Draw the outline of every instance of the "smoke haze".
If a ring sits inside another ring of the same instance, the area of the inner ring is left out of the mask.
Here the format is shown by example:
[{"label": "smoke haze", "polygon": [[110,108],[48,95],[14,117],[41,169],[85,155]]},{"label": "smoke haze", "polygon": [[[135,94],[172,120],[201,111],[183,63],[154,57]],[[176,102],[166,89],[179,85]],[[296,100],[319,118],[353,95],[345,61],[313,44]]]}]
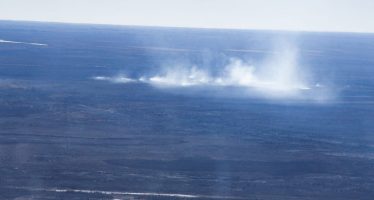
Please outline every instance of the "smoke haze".
[{"label": "smoke haze", "polygon": [[176,63],[165,67],[152,74],[144,75],[136,78],[132,78],[121,75],[113,77],[94,77],[95,80],[100,80],[109,81],[115,83],[140,83],[149,84],[160,89],[171,89],[176,88],[180,90],[190,88],[219,89],[224,96],[230,96],[230,88],[237,88],[241,90],[242,96],[254,97],[270,99],[299,99],[323,101],[332,97],[323,84],[316,81],[307,66],[300,65],[298,59],[299,55],[297,47],[287,44],[283,44],[276,48],[262,62],[255,64],[251,64],[242,59],[236,58],[230,58],[228,64],[218,70],[214,70],[197,66],[187,66]]}]

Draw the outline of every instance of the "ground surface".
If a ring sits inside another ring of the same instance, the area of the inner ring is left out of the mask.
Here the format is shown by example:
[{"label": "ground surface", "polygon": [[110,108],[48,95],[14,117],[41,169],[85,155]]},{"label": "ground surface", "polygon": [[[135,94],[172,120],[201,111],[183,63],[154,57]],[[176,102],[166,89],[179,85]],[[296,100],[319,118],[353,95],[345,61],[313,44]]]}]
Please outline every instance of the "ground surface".
[{"label": "ground surface", "polygon": [[[365,34],[303,33],[177,29],[24,23],[2,21],[0,25],[0,39],[10,41],[20,41],[25,43],[0,42],[0,199],[7,199],[176,199],[180,198],[211,199],[225,198],[230,199],[371,199],[374,195],[374,36]],[[159,67],[176,61],[201,66],[221,67],[228,57],[258,60],[270,53],[271,39],[280,37],[297,40],[302,56],[301,62],[310,66],[314,74],[329,80],[336,90],[336,97],[324,103],[274,100],[223,95],[208,94],[159,89],[143,83],[119,84],[91,79],[98,76],[115,76],[120,73],[135,77],[155,70]]]}]

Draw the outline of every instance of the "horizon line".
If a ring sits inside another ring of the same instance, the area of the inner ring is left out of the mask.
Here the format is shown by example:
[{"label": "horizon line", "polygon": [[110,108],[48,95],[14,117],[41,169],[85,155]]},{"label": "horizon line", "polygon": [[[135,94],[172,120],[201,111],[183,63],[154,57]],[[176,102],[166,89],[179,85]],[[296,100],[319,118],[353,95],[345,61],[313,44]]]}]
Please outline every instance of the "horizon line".
[{"label": "horizon line", "polygon": [[374,34],[374,32],[349,31],[327,30],[308,30],[286,29],[282,29],[260,28],[250,28],[228,27],[203,27],[183,26],[179,26],[157,25],[153,25],[131,24],[123,24],[101,23],[79,22],[54,21],[48,21],[32,20],[4,19],[0,19],[0,22],[6,22],[35,23],[56,24],[77,25],[90,26],[88,25],[108,26],[131,27],[135,27],[142,28],[140,27],[149,28],[164,28],[187,29],[197,29],[212,30],[216,30],[249,31],[257,31],[280,32],[284,32],[307,33],[326,33],[359,34]]}]

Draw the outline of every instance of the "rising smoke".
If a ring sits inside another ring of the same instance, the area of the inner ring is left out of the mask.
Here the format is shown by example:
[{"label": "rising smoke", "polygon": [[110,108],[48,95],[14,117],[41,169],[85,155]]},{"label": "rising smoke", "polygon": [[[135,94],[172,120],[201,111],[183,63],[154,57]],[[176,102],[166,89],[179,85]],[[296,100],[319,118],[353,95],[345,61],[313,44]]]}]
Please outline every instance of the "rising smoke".
[{"label": "rising smoke", "polygon": [[168,66],[151,75],[146,75],[136,78],[130,78],[122,75],[113,77],[95,77],[93,79],[109,81],[115,83],[140,83],[149,84],[160,89],[186,89],[190,88],[219,89],[226,96],[230,95],[230,88],[238,88],[242,90],[242,96],[254,97],[272,99],[299,99],[323,101],[330,98],[326,88],[320,83],[315,80],[307,67],[299,64],[298,58],[299,54],[297,48],[290,45],[282,45],[281,48],[275,48],[266,59],[256,65],[250,64],[244,60],[237,58],[231,58],[227,65],[219,70],[214,72],[212,70],[195,66],[187,67],[176,64],[172,66]]}]

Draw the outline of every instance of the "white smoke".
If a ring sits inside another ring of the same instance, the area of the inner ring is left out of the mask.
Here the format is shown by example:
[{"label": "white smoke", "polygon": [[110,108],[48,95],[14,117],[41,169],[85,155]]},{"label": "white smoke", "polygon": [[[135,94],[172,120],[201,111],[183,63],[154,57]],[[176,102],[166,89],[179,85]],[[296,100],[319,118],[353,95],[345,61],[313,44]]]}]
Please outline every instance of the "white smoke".
[{"label": "white smoke", "polygon": [[182,68],[180,67],[172,69],[167,69],[165,73],[154,76],[147,78],[143,77],[142,79],[144,82],[148,82],[159,86],[180,87],[200,86],[205,85],[211,85],[215,79],[209,75],[208,72],[200,69],[195,66],[194,66],[190,68]]},{"label": "white smoke", "polygon": [[186,67],[182,67],[177,65],[168,67],[161,71],[153,75],[143,76],[136,79],[132,79],[124,76],[110,77],[95,77],[96,80],[105,80],[117,83],[125,83],[136,82],[149,84],[158,88],[187,88],[191,87],[218,88],[223,90],[226,96],[230,93],[230,88],[235,87],[243,90],[243,95],[260,97],[274,99],[272,98],[293,99],[306,99],[311,100],[322,99],[326,99],[326,89],[323,93],[319,92],[323,85],[315,81],[306,66],[299,65],[298,58],[298,53],[297,49],[291,46],[283,46],[280,50],[274,51],[269,57],[259,64],[249,64],[243,60],[235,58],[230,59],[228,65],[217,72],[213,73],[212,70],[200,68],[196,66]]},{"label": "white smoke", "polygon": [[97,76],[92,78],[95,80],[107,81],[115,83],[125,83],[136,82],[137,80],[129,78],[125,76],[121,75],[114,77]]}]

